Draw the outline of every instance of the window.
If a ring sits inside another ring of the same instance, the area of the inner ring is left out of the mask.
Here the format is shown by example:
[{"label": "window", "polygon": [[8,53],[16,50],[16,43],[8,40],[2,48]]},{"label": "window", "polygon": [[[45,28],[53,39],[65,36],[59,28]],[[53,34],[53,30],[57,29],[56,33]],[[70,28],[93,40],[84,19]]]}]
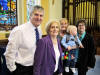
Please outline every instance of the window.
[{"label": "window", "polygon": [[15,26],[17,25],[17,7],[16,9],[17,5],[17,0],[0,0],[0,30],[10,30]]}]

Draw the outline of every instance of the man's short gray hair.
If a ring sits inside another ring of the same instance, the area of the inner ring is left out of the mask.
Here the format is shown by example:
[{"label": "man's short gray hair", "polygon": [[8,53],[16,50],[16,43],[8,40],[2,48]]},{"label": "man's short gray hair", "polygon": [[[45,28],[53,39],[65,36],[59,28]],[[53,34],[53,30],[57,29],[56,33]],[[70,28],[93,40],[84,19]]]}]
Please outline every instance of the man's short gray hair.
[{"label": "man's short gray hair", "polygon": [[44,12],[44,8],[42,6],[36,5],[37,6],[32,6],[32,8],[30,10],[30,15],[31,17],[34,12],[35,11],[37,10],[42,11]]},{"label": "man's short gray hair", "polygon": [[74,30],[72,29],[76,29],[78,28],[74,25],[69,25],[67,28],[66,32],[69,33],[70,33],[70,31]]}]

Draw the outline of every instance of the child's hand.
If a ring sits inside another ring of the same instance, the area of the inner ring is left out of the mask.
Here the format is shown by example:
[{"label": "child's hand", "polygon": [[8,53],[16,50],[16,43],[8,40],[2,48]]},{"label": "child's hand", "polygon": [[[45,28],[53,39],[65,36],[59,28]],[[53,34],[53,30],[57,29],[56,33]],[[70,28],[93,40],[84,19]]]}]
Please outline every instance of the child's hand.
[{"label": "child's hand", "polygon": [[71,55],[71,59],[75,59],[74,55],[72,53]]},{"label": "child's hand", "polygon": [[79,46],[80,48],[84,48],[84,47],[81,43]]},{"label": "child's hand", "polygon": [[69,45],[67,49],[68,49],[69,52],[72,48],[70,46]]},{"label": "child's hand", "polygon": [[88,70],[93,69],[90,67],[88,67]]},{"label": "child's hand", "polygon": [[64,75],[61,73],[59,74],[57,75]]},{"label": "child's hand", "polygon": [[72,46],[71,49],[75,49],[80,47],[76,45],[74,46]]}]

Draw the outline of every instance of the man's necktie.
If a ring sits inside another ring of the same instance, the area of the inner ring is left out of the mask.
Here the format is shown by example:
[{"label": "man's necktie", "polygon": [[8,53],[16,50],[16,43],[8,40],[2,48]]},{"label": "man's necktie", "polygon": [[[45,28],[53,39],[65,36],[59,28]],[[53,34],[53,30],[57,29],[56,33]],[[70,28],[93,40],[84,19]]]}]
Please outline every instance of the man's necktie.
[{"label": "man's necktie", "polygon": [[35,29],[36,37],[36,43],[39,39],[39,33],[37,28]]}]

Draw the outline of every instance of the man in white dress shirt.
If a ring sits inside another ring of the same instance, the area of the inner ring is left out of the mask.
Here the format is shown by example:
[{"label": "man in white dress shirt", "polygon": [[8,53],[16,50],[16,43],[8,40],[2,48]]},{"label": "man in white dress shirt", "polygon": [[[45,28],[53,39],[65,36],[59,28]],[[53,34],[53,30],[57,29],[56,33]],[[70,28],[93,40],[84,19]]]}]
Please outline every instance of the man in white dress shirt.
[{"label": "man in white dress shirt", "polygon": [[31,11],[30,14],[30,21],[26,23],[21,25],[14,28],[10,34],[9,38],[7,39],[9,40],[6,50],[5,55],[4,53],[6,60],[7,68],[10,70],[11,74],[16,75],[33,75],[33,71],[34,55],[36,47],[36,33],[35,29],[37,28],[39,32],[39,38],[43,37],[42,36],[42,33],[40,27],[41,22],[42,24],[44,14],[44,10],[43,7],[39,6],[34,6]]}]

